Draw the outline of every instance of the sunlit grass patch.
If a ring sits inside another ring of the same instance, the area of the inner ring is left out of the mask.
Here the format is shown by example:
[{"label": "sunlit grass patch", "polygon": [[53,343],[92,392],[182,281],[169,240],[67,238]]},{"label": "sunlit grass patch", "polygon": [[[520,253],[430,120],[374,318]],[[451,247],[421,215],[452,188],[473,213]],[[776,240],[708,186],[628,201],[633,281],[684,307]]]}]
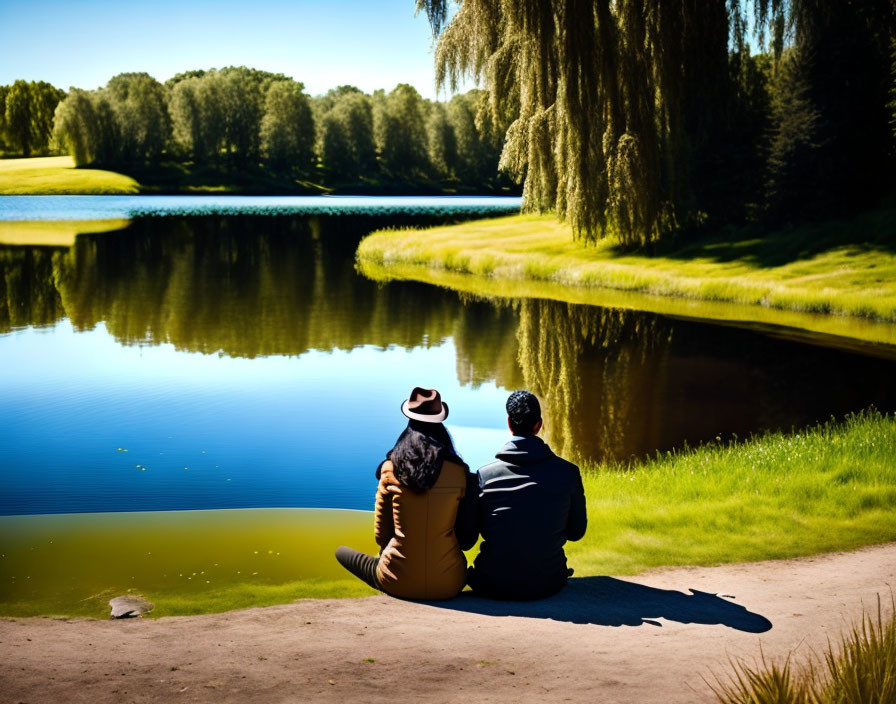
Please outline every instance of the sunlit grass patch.
[{"label": "sunlit grass patch", "polygon": [[630,468],[599,465],[584,467],[590,524],[583,541],[567,545],[572,566],[585,574],[632,574],[654,567],[673,565],[705,565],[795,557],[896,540],[896,423],[893,418],[872,411],[793,433],[774,433],[739,443],[709,445],[683,452],[669,453]]},{"label": "sunlit grass patch", "polygon": [[[386,230],[373,233],[359,245],[357,256],[360,263],[371,262],[388,268],[409,263],[454,273],[485,272],[491,278],[552,282],[560,285],[600,287],[664,296],[736,303],[765,308],[863,317],[890,322],[896,321],[896,251],[892,234],[896,229],[896,211],[884,210],[866,213],[849,220],[804,226],[790,231],[764,233],[758,238],[752,230],[728,232],[677,248],[665,249],[653,254],[625,251],[611,237],[588,245],[574,239],[571,230],[551,216],[526,214],[420,230]],[[855,232],[861,232],[864,242],[853,242]]]},{"label": "sunlit grass patch", "polygon": [[75,221],[0,221],[0,244],[22,246],[39,246],[72,247],[78,234],[109,232],[123,229],[129,224],[128,220],[115,219],[111,220]]},{"label": "sunlit grass patch", "polygon": [[58,157],[41,157],[22,159],[0,159],[0,195],[43,195],[78,194],[92,195],[111,194],[134,194],[140,192],[140,184],[131,177],[115,172],[97,169],[74,168],[73,160],[68,155]]}]

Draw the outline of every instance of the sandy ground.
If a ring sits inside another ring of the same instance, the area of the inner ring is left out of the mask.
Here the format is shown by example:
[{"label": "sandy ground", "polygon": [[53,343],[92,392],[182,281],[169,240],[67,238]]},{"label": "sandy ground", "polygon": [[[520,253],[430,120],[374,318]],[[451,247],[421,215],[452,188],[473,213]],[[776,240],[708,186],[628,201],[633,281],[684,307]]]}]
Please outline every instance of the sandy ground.
[{"label": "sandy ground", "polygon": [[562,594],[543,602],[524,604],[488,602],[468,595],[442,604],[409,603],[382,596],[349,600],[306,600],[294,604],[203,616],[115,621],[8,619],[0,621],[0,702],[259,702],[334,701],[533,702],[560,701],[676,703],[714,701],[706,681],[729,671],[728,658],[782,657],[795,650],[797,658],[819,651],[865,608],[876,609],[878,594],[888,610],[896,577],[896,543],[848,553],[711,568],[678,568],[655,571],[633,578],[576,578]]}]

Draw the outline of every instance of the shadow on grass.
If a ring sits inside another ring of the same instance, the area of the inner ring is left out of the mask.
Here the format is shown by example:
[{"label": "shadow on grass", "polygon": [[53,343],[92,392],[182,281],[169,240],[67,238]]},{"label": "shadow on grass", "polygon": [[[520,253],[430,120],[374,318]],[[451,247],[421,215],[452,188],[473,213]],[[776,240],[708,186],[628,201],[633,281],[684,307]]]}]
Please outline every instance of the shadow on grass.
[{"label": "shadow on grass", "polygon": [[758,225],[728,228],[719,233],[691,240],[662,242],[646,249],[633,250],[618,244],[609,251],[618,256],[636,252],[650,256],[681,260],[704,259],[721,263],[739,261],[759,268],[780,267],[796,261],[806,260],[834,249],[846,249],[848,256],[857,256],[871,252],[896,253],[896,205],[860,213],[852,217],[805,224],[794,227],[778,227],[769,231]]},{"label": "shadow on grass", "polygon": [[724,626],[749,633],[761,633],[772,629],[772,623],[765,617],[715,594],[693,590],[689,593],[660,589],[612,577],[598,576],[571,579],[567,587],[555,596],[540,601],[526,602],[499,601],[478,597],[467,591],[455,599],[443,602],[428,602],[431,606],[453,610],[492,616],[510,616],[548,619],[573,623],[609,626],[639,626],[644,624],[663,626],[656,619],[662,618],[674,622]]}]

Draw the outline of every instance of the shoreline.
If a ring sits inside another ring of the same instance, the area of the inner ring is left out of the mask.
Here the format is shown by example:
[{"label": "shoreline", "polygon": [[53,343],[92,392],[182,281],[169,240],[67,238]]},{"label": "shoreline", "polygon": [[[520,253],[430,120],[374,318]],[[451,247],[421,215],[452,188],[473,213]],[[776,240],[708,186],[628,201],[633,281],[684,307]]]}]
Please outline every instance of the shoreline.
[{"label": "shoreline", "polygon": [[890,586],[896,579],[896,544],[800,559],[702,568],[659,569],[631,578],[600,577],[576,579],[558,596],[535,603],[492,602],[466,595],[444,603],[407,602],[381,595],[363,599],[299,601],[291,604],[197,616],[124,620],[0,619],[0,654],[6,666],[0,673],[0,686],[12,701],[118,702],[123,700],[168,701],[174,696],[195,702],[263,702],[292,700],[393,702],[420,700],[523,703],[565,699],[675,704],[713,700],[710,684],[731,675],[731,658],[753,663],[764,657],[777,663],[790,655],[799,664],[821,651],[864,612],[872,612],[878,598],[888,614]]},{"label": "shoreline", "polygon": [[[588,244],[574,240],[571,229],[550,215],[515,215],[418,230],[382,230],[371,233],[360,244],[355,257],[360,270],[375,280],[412,279],[486,297],[546,297],[561,301],[632,308],[695,318],[776,324],[888,344],[896,344],[896,258],[891,241],[896,211],[884,210],[861,214],[852,219],[808,225],[791,232],[719,234],[655,256],[620,250],[611,238]],[[863,241],[850,241],[855,230],[863,231]]]}]

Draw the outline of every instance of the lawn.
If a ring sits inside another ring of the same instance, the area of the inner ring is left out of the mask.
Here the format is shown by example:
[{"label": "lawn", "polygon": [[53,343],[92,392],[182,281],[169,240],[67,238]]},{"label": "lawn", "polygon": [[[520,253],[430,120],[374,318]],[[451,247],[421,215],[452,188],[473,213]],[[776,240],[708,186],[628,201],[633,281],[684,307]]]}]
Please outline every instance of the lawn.
[{"label": "lawn", "polygon": [[140,192],[140,184],[131,177],[115,172],[96,169],[75,168],[72,158],[67,156],[19,159],[0,159],[0,195],[57,195],[74,193],[89,195],[132,194]]},{"label": "lawn", "polygon": [[[588,246],[574,239],[570,228],[552,216],[525,214],[422,230],[387,230],[375,232],[362,241],[357,254],[359,264],[383,279],[393,269],[397,277],[431,280],[426,270],[466,276],[480,293],[501,291],[499,295],[527,295],[526,284],[551,284],[558,299],[569,300],[569,289],[613,291],[692,301],[732,303],[754,309],[757,320],[764,320],[758,309],[854,317],[871,321],[896,322],[896,209],[869,212],[848,220],[834,221],[765,233],[753,228],[726,231],[700,241],[651,253],[625,250],[611,236]],[[655,309],[642,300],[632,307]],[[690,306],[693,317],[701,317],[698,307]],[[733,319],[750,319],[743,310]]]}]

